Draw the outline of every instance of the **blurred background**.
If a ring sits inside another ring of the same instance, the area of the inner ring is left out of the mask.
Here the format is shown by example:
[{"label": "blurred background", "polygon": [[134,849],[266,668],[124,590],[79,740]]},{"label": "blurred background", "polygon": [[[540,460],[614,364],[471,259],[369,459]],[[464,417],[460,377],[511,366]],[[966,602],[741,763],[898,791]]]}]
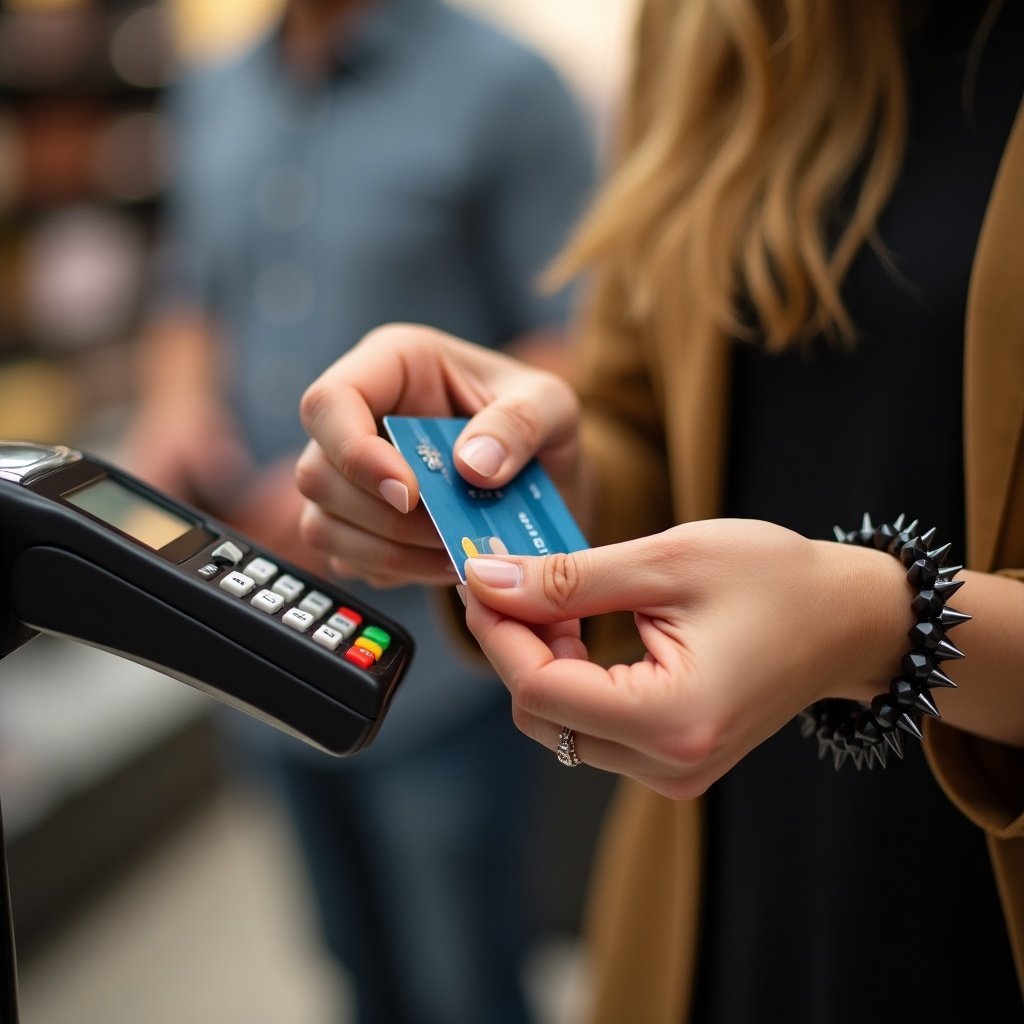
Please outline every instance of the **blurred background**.
[{"label": "blurred background", "polygon": [[[295,877],[295,854],[275,806],[225,768],[208,698],[149,671],[79,646],[40,637],[0,664],[0,778],[21,973],[23,1024],[100,1024],[183,1022],[326,1024],[344,988],[312,937],[305,892]],[[257,36],[279,12],[278,0],[9,0],[0,6],[0,438],[70,443],[105,455],[114,452],[132,405],[131,356],[153,283],[155,245],[171,158],[162,96],[183,62],[215,60]],[[527,983],[540,1023],[572,1024],[586,996],[586,971],[575,940],[583,884],[609,782],[586,770],[564,776],[565,793],[556,793],[558,841],[538,835],[537,900],[546,910],[549,937],[531,959]],[[453,0],[530,42],[556,64],[586,110],[600,148],[605,150],[621,86],[634,0]]]}]

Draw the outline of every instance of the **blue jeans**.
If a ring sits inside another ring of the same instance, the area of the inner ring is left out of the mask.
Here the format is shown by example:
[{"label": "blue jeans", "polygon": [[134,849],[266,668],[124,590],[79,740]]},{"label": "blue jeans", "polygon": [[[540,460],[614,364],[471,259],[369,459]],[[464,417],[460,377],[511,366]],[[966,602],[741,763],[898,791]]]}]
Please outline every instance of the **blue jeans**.
[{"label": "blue jeans", "polygon": [[512,723],[506,699],[492,702],[455,730],[407,756],[361,770],[358,757],[344,762],[289,755],[287,748],[278,746],[278,776],[298,833],[326,943],[352,976],[360,1024],[525,1024],[529,1018],[521,989],[522,954],[529,939],[531,908],[527,893],[523,850],[530,831],[531,779],[543,751],[520,734]]}]

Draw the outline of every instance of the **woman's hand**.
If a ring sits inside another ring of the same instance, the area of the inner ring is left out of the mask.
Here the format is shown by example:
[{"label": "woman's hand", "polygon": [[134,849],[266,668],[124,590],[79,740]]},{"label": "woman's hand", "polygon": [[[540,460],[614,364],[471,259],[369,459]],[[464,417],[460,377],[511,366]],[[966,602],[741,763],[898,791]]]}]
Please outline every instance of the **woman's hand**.
[{"label": "woman's hand", "polygon": [[579,491],[578,404],[569,384],[553,374],[531,368],[508,357],[421,326],[391,325],[375,330],[325,372],[307,391],[302,402],[302,419],[312,439],[297,466],[298,487],[309,500],[300,527],[306,542],[331,554],[331,569],[340,575],[363,578],[381,587],[413,582],[450,585],[457,578],[439,538],[419,500],[416,476],[396,449],[377,432],[383,415],[466,416],[472,418],[455,444],[455,468],[469,483],[488,488],[501,487],[536,455],[570,502]]},{"label": "woman's hand", "polygon": [[[633,777],[662,794],[679,799],[700,794],[746,753],[815,701],[831,695],[866,700],[885,689],[907,647],[906,632],[912,623],[904,568],[891,555],[864,548],[812,541],[772,524],[742,520],[714,520],[677,527],[658,535],[618,545],[541,558],[483,557],[468,560],[467,624],[511,692],[516,723],[529,736],[553,750],[563,725],[576,731],[576,750],[583,762]],[[633,610],[646,656],[633,664],[603,668],[589,661],[579,637],[579,618],[615,610]]]}]

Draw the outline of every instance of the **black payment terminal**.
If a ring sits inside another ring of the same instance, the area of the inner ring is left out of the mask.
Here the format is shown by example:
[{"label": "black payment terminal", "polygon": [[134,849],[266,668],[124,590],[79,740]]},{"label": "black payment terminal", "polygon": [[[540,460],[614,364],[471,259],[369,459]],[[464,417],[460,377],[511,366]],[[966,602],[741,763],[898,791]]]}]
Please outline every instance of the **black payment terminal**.
[{"label": "black payment terminal", "polygon": [[398,623],[327,582],[295,568],[197,511],[173,501],[114,466],[69,447],[0,441],[0,585],[3,589],[0,658],[40,632],[73,638],[165,672],[335,755],[352,754],[373,739],[414,650],[411,638]]}]

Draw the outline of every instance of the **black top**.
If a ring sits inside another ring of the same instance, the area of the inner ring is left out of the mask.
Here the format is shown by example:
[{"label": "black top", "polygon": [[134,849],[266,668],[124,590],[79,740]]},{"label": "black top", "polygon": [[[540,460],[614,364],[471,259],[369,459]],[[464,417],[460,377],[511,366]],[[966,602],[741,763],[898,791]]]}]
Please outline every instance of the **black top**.
[{"label": "black top", "polygon": [[[868,772],[817,761],[817,746],[792,723],[745,758],[707,794],[707,864],[694,1021],[704,1024],[927,1021],[1016,1022],[1024,1019],[1021,999],[983,835],[953,808],[932,778],[918,744],[908,743],[907,760]],[[844,298],[861,335],[848,351],[822,340],[774,357],[755,346],[737,344],[734,351],[731,434],[725,515],[772,520],[810,537],[830,538],[833,523],[852,529],[867,510],[877,524],[905,511],[964,553],[961,409],[962,357],[967,285],[976,243],[995,173],[1024,89],[1024,4],[1009,0],[984,48],[969,109],[962,104],[967,52],[981,4],[939,4],[911,41],[911,135],[904,171],[879,227],[905,281],[898,283],[869,249],[859,255],[845,283]]]}]

